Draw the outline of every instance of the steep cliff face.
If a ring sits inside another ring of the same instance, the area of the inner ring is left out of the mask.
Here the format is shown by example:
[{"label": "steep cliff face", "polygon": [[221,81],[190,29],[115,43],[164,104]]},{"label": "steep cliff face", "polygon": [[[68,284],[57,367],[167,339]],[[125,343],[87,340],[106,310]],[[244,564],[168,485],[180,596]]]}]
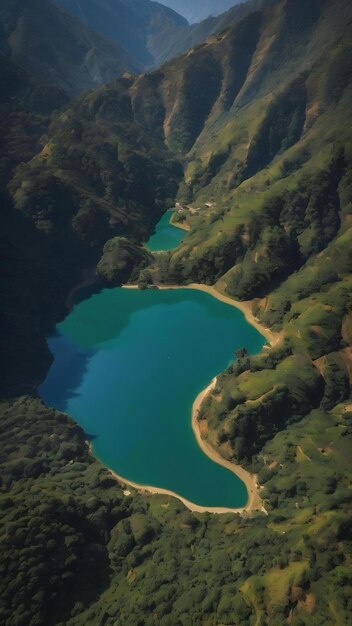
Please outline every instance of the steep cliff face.
[{"label": "steep cliff face", "polygon": [[164,62],[173,58],[177,55],[193,47],[203,43],[209,37],[227,29],[236,24],[242,20],[251,13],[276,4],[278,0],[249,0],[246,2],[235,4],[227,11],[218,15],[214,13],[217,17],[208,17],[200,22],[191,25],[177,32],[177,37],[170,37],[168,44],[164,51],[164,54],[159,56],[159,62]]},{"label": "steep cliff face", "polygon": [[[322,175],[332,182],[323,184],[336,190],[339,183],[334,163],[344,163],[338,156],[340,148],[348,153],[348,131],[343,121],[351,96],[350,27],[344,11],[349,11],[346,2],[339,3],[339,14],[335,16],[327,4],[323,12],[319,3],[310,3],[309,10],[303,2],[299,12],[297,3],[284,2],[259,14],[254,14],[221,36],[221,41],[211,41],[199,51],[200,55],[208,54],[220,60],[222,77],[213,105],[203,120],[203,126],[187,156],[183,196],[196,205],[209,201],[218,202],[226,212],[221,217],[221,231],[225,234],[237,225],[248,222],[257,210],[262,211],[267,200],[273,205],[287,202],[285,189],[290,189],[291,184],[307,187],[306,177],[311,177],[314,188]],[[326,203],[333,206],[328,237],[334,237],[338,228],[338,202],[326,195]],[[210,220],[205,214],[203,222],[209,232],[209,241],[215,241],[219,225],[215,211]],[[300,253],[305,257],[314,249],[309,242],[309,222],[306,222],[306,234],[300,233]],[[202,250],[210,246],[195,246],[190,239],[190,264],[198,265]],[[231,43],[231,36],[239,44],[241,35],[247,43],[247,59]],[[177,97],[169,121],[167,141],[172,141],[173,124],[179,101]],[[292,220],[296,219],[304,230],[302,219],[291,212]],[[334,129],[335,145],[331,144],[331,123]],[[340,166],[340,175],[344,173],[344,165]],[[184,260],[185,249],[179,252]],[[186,63],[191,64],[192,52]],[[247,27],[253,40],[247,36]],[[233,75],[237,82],[231,83]],[[222,272],[219,266],[217,276]]]}]

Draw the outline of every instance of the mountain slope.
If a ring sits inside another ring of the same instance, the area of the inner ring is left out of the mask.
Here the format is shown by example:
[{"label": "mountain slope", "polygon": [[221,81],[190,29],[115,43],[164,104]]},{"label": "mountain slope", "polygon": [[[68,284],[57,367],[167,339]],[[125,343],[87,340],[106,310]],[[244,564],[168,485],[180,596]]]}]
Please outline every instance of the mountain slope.
[{"label": "mountain slope", "polygon": [[163,4],[171,8],[182,15],[191,23],[199,22],[211,16],[215,16],[225,12],[226,11],[236,4],[240,3],[240,0],[195,0],[191,3],[186,0],[164,0]]},{"label": "mountain slope", "polygon": [[121,75],[126,71],[137,71],[140,67],[121,46],[105,38],[83,25],[77,20],[60,9],[50,0],[33,0],[30,5],[24,0],[3,0],[0,9],[0,41],[3,52],[35,77],[57,86],[71,96],[90,89]]},{"label": "mountain slope", "polygon": [[[6,623],[84,625],[89,623],[160,626],[236,624],[243,626],[332,626],[351,622],[352,547],[351,498],[352,230],[351,223],[352,141],[349,121],[352,99],[351,5],[348,0],[317,1],[282,0],[259,10],[155,72],[116,81],[84,97],[54,116],[42,150],[11,174],[3,243],[12,249],[6,267],[6,332],[3,344],[3,391],[15,398],[2,402],[2,508],[3,514],[2,619]],[[50,357],[44,349],[45,334],[64,313],[66,295],[83,269],[93,269],[109,236],[115,249],[106,278],[112,285],[121,283],[119,250],[135,250],[136,264],[131,263],[131,282],[138,281],[141,246],[162,211],[176,197],[185,206],[177,217],[188,221],[190,234],[175,251],[144,259],[154,282],[212,284],[221,292],[245,301],[244,308],[276,332],[276,342],[255,356],[240,350],[201,407],[202,425],[208,440],[228,459],[240,462],[257,475],[267,513],[249,517],[192,515],[173,499],[124,494],[88,452],[84,435],[67,417],[45,408],[36,397],[36,386],[46,373]]]},{"label": "mountain slope", "polygon": [[[159,220],[165,206],[172,202],[182,173],[181,167],[169,152],[158,137],[153,138],[132,122],[129,103],[124,92],[130,82],[127,78],[105,97],[104,88],[86,99],[76,101],[70,110],[55,114],[52,129],[47,118],[43,122],[34,144],[36,156],[31,160],[31,171],[28,190],[17,188],[17,183],[26,172],[26,165],[22,162],[8,186],[10,198],[5,205],[3,220],[3,240],[5,264],[3,275],[3,289],[8,295],[2,309],[2,327],[8,329],[2,385],[12,387],[18,377],[23,377],[30,384],[38,383],[38,371],[32,363],[47,365],[49,354],[44,341],[40,357],[34,338],[39,342],[43,325],[48,328],[66,308],[61,296],[79,280],[83,271],[95,267],[106,241],[115,236],[128,236],[133,242],[147,238],[155,223]],[[18,297],[25,301],[38,291],[39,304],[25,307],[26,320],[19,324],[16,301]],[[52,276],[44,297],[40,296],[41,284],[48,276]],[[20,346],[24,349],[20,368],[17,363]],[[37,242],[32,250],[28,242],[32,240]],[[23,263],[29,274],[21,270]],[[56,133],[56,138],[53,142],[50,135]],[[9,165],[8,173],[11,180],[11,169]],[[18,208],[13,212],[12,203]],[[16,164],[12,156],[11,165]]]},{"label": "mountain slope", "polygon": [[68,98],[65,93],[53,86],[43,81],[39,81],[31,77],[21,68],[0,52],[0,108],[1,112],[0,133],[1,140],[0,157],[0,184],[3,191],[12,174],[12,169],[19,163],[28,161],[35,155],[39,148],[40,137],[47,129],[51,113],[56,109],[68,103]]},{"label": "mountain slope", "polygon": [[165,50],[163,55],[159,57],[159,62],[164,62],[173,58],[177,55],[193,47],[203,43],[209,37],[227,29],[240,21],[250,14],[261,9],[261,8],[275,4],[278,0],[249,0],[246,2],[237,4],[224,13],[221,14],[216,17],[209,17],[200,22],[183,29],[178,32],[176,37],[171,37]]},{"label": "mountain slope", "polygon": [[[245,299],[264,295],[327,246],[338,233],[341,226],[339,189],[349,167],[348,131],[343,124],[350,100],[350,36],[349,7],[344,0],[336,0],[339,10],[335,17],[327,6],[322,10],[319,2],[294,4],[287,0],[248,16],[233,27],[154,73],[114,83],[78,102],[52,125],[46,151],[17,173],[10,187],[16,207],[58,238],[62,227],[72,229],[79,238],[89,240],[92,226],[101,245],[108,234],[134,233],[137,217],[147,206],[160,208],[152,211],[153,219],[161,208],[159,198],[165,180],[162,175],[154,188],[156,172],[150,163],[164,160],[166,170],[174,173],[170,179],[172,190],[178,173],[173,154],[185,162],[185,177],[179,193],[179,199],[200,207],[206,202],[220,208],[197,213],[194,231],[170,258],[170,274],[181,280],[215,281],[224,280],[229,294]],[[45,207],[48,197],[56,207],[56,184],[63,185],[70,198],[70,211],[57,222],[56,210],[49,213]],[[326,206],[320,215],[318,208],[325,197]],[[125,184],[126,173],[131,178],[132,184]],[[165,187],[163,197],[170,197],[170,191]],[[38,206],[38,188],[43,199]],[[142,167],[145,172],[136,186]],[[95,219],[102,229],[97,230]],[[292,210],[292,203],[300,209]]]},{"label": "mountain slope", "polygon": [[[212,435],[235,458],[249,462],[275,432],[325,402],[322,381],[317,381],[311,362],[321,358],[335,364],[323,380],[334,387],[331,377],[344,382],[339,400],[347,400],[350,393],[345,365],[336,366],[336,354],[342,354],[346,344],[343,328],[351,299],[350,256],[347,250],[352,235],[349,219],[351,207],[347,191],[351,175],[350,129],[344,123],[352,98],[351,12],[347,2],[340,2],[337,13],[327,6],[322,12],[320,3],[301,4],[284,2],[261,14],[250,16],[234,30],[236,43],[240,44],[240,33],[250,43],[244,25],[249,23],[253,41],[248,63],[233,75],[229,53],[225,52],[230,33],[212,41],[195,56],[198,77],[201,56],[209,69],[215,60],[222,80],[217,82],[206,109],[197,108],[197,128],[184,103],[184,97],[192,111],[197,106],[196,95],[185,81],[180,84],[168,124],[166,140],[175,151],[188,152],[184,186],[180,198],[197,208],[194,219],[190,211],[191,234],[171,256],[166,280],[215,283],[221,291],[243,300],[255,299],[255,316],[285,333],[279,349],[271,351],[271,358],[240,364],[234,376],[230,371],[219,386],[220,396],[229,398],[228,404],[213,402],[209,413]],[[334,272],[326,271],[326,259],[339,259]],[[298,375],[298,381],[286,378],[286,368]],[[188,117],[180,123],[181,110]]]},{"label": "mountain slope", "polygon": [[[145,67],[158,66],[190,48],[205,41],[209,36],[227,28],[263,6],[274,4],[277,0],[251,0],[247,2],[238,4],[225,13],[218,15],[221,11],[215,13],[219,16],[202,20],[199,24],[189,25],[186,21],[173,11],[149,0],[134,0],[130,2],[123,0],[105,0],[101,3],[96,0],[56,0],[63,8],[74,15],[81,21],[123,46],[141,64]],[[195,5],[188,5],[190,10]]]},{"label": "mountain slope", "polygon": [[158,64],[165,55],[164,50],[168,47],[170,40],[177,40],[182,33],[189,28],[186,20],[176,13],[158,3],[147,0],[56,0],[58,4],[68,12],[74,15],[81,21],[124,48],[141,66],[146,67]]}]

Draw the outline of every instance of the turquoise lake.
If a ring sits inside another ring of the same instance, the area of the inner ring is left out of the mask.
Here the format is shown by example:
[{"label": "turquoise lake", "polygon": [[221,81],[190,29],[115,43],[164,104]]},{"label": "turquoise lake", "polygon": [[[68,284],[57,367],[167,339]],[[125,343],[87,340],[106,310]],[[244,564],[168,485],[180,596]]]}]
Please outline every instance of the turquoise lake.
[{"label": "turquoise lake", "polygon": [[145,245],[151,251],[170,250],[178,246],[187,234],[185,231],[170,224],[170,219],[172,215],[172,211],[166,211],[156,227],[156,231],[149,239]]},{"label": "turquoise lake", "polygon": [[244,483],[228,470],[210,460],[198,447],[191,426],[191,407],[197,395],[213,377],[228,365],[236,349],[245,345],[250,352],[257,352],[266,340],[246,322],[241,312],[203,292],[187,289],[142,291],[116,288],[103,290],[76,305],[48,342],[55,359],[40,392],[46,403],[71,415],[93,439],[94,452],[103,463],[125,478],[138,483],[172,490],[193,502],[205,506],[239,507],[247,503],[247,492]]}]

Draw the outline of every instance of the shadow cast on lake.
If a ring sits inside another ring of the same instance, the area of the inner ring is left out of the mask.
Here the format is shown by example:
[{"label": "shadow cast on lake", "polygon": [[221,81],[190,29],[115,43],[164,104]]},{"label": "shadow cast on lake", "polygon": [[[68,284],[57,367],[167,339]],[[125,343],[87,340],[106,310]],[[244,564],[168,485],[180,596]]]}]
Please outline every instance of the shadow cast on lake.
[{"label": "shadow cast on lake", "polygon": [[48,344],[50,351],[54,354],[55,358],[44,382],[39,389],[40,395],[46,403],[64,412],[66,411],[69,400],[79,396],[78,390],[88,368],[89,361],[95,355],[96,351],[92,350],[86,351],[78,348],[68,338],[57,330],[53,335],[48,338]]},{"label": "shadow cast on lake", "polygon": [[213,315],[219,321],[237,317],[242,318],[242,313],[234,310],[228,306],[218,307],[213,304],[213,296],[194,290],[184,289],[172,290],[143,290],[118,288],[110,289],[106,288],[98,291],[94,291],[85,300],[81,300],[79,304],[62,323],[57,326],[58,330],[64,334],[66,338],[71,339],[86,353],[92,350],[98,350],[113,339],[117,339],[130,323],[131,317],[159,306],[159,313],[162,318],[165,313],[163,307],[185,306],[189,300],[201,307],[205,300],[212,307]]},{"label": "shadow cast on lake", "polygon": [[234,350],[245,342],[250,352],[259,350],[264,340],[246,321],[239,311],[202,292],[188,289],[139,291],[118,288],[104,290],[81,302],[47,341],[56,359],[40,392],[46,403],[71,415],[91,437],[95,435],[94,452],[111,469],[135,482],[158,486],[179,493],[191,501],[204,506],[243,506],[247,497],[245,486],[233,473],[211,461],[199,448],[194,437],[190,418],[192,403],[199,392],[229,361]]}]

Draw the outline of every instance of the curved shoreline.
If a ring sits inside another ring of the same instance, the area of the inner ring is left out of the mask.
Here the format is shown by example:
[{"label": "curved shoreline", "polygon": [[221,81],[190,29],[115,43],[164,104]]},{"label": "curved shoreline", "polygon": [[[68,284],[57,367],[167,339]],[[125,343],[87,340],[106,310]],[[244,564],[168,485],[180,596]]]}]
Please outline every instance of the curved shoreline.
[{"label": "curved shoreline", "polygon": [[[240,310],[244,315],[248,323],[254,327],[263,336],[264,336],[271,347],[275,346],[281,339],[284,333],[280,332],[276,332],[263,325],[254,315],[252,311],[252,307],[253,301],[238,301],[222,293],[214,286],[210,286],[199,283],[193,283],[186,285],[164,284],[155,283],[155,287],[161,290],[170,290],[189,289],[201,291],[207,293],[222,302],[230,305]],[[122,288],[129,289],[139,289],[138,285],[127,285],[122,285]]]},{"label": "curved shoreline", "polygon": [[254,511],[260,511],[266,514],[266,511],[261,498],[257,479],[257,475],[252,474],[246,470],[240,465],[224,459],[217,450],[202,437],[198,417],[202,403],[215,387],[217,380],[216,376],[207,387],[199,393],[193,404],[192,411],[192,428],[199,447],[212,461],[228,469],[241,479],[245,485],[248,493],[248,500],[245,507],[231,510],[242,514],[245,513],[250,513]]},{"label": "curved shoreline", "polygon": [[[220,514],[227,513],[247,514],[257,510],[266,513],[261,497],[256,475],[251,474],[241,466],[225,459],[207,441],[202,438],[198,418],[201,405],[203,401],[215,386],[217,378],[215,377],[210,384],[199,393],[192,406],[192,429],[198,445],[204,454],[214,462],[226,468],[242,480],[246,487],[248,494],[248,500],[246,506],[237,508],[221,507],[208,507],[195,504],[173,491],[161,488],[136,483],[121,476],[109,468],[107,468],[112,476],[123,485],[130,486],[139,491],[145,493],[164,495],[178,498],[191,512]],[[251,311],[251,302],[240,303],[221,293],[213,287],[195,283],[188,285],[166,285],[158,284],[154,286],[161,290],[184,289],[191,289],[205,292],[221,301],[241,310],[248,322],[256,328],[267,340],[271,345],[275,345],[281,338],[281,333],[276,333],[262,325],[254,317]],[[121,288],[137,290],[138,285],[123,285]]]},{"label": "curved shoreline", "polygon": [[[172,215],[169,222],[173,227],[178,228],[184,231],[189,233],[191,229],[189,225],[189,224],[182,222],[178,222],[178,223],[173,221],[173,215]],[[171,212],[174,214],[175,211]]]},{"label": "curved shoreline", "polygon": [[258,320],[254,315],[252,311],[253,300],[243,301],[239,301],[234,299],[218,290],[215,286],[209,286],[196,283],[192,283],[186,287],[189,288],[194,289],[208,293],[217,299],[238,309],[243,313],[248,323],[253,326],[256,330],[266,338],[270,346],[274,346],[279,342],[283,335],[283,332],[276,332],[267,327]]},{"label": "curved shoreline", "polygon": [[107,467],[110,474],[120,483],[122,487],[129,486],[142,493],[149,493],[153,495],[164,495],[176,498],[182,502],[190,511],[201,513],[223,514],[227,513],[238,514],[249,514],[255,511],[260,511],[267,514],[261,499],[256,475],[252,475],[239,465],[233,463],[224,459],[213,447],[202,438],[199,426],[198,416],[201,405],[203,401],[215,386],[217,378],[215,377],[208,386],[199,393],[192,406],[192,428],[198,445],[204,454],[214,462],[228,469],[243,481],[246,487],[248,494],[248,500],[246,505],[242,507],[214,507],[198,505],[188,500],[179,494],[171,490],[140,484],[127,479],[123,477]]},{"label": "curved shoreline", "polygon": [[[121,476],[109,468],[99,459],[113,477],[122,485],[127,485],[141,492],[146,493],[164,495],[177,498],[192,512],[220,514],[227,513],[247,514],[256,511],[266,512],[260,496],[259,486],[257,482],[257,476],[249,473],[241,466],[224,459],[214,447],[202,438],[198,418],[199,411],[203,401],[215,386],[216,382],[216,376],[208,386],[199,393],[192,406],[192,416],[191,421],[192,429],[198,445],[204,454],[214,462],[226,468],[242,480],[246,487],[248,494],[248,500],[246,506],[237,508],[221,507],[209,507],[198,505],[188,500],[179,494],[170,490],[136,483]],[[273,347],[281,338],[283,333],[277,333],[264,326],[254,316],[252,312],[252,301],[240,302],[222,293],[214,286],[210,286],[198,283],[193,283],[188,285],[162,284],[156,284],[155,287],[162,290],[191,289],[205,292],[219,300],[240,310],[244,315],[248,323],[257,329],[259,333],[266,338],[268,343]],[[79,290],[96,282],[96,277],[91,274],[72,288],[66,300],[66,306],[69,312],[73,309],[73,297]],[[138,285],[121,285],[126,289],[139,289]],[[92,452],[92,445],[88,444],[90,451]]]}]

